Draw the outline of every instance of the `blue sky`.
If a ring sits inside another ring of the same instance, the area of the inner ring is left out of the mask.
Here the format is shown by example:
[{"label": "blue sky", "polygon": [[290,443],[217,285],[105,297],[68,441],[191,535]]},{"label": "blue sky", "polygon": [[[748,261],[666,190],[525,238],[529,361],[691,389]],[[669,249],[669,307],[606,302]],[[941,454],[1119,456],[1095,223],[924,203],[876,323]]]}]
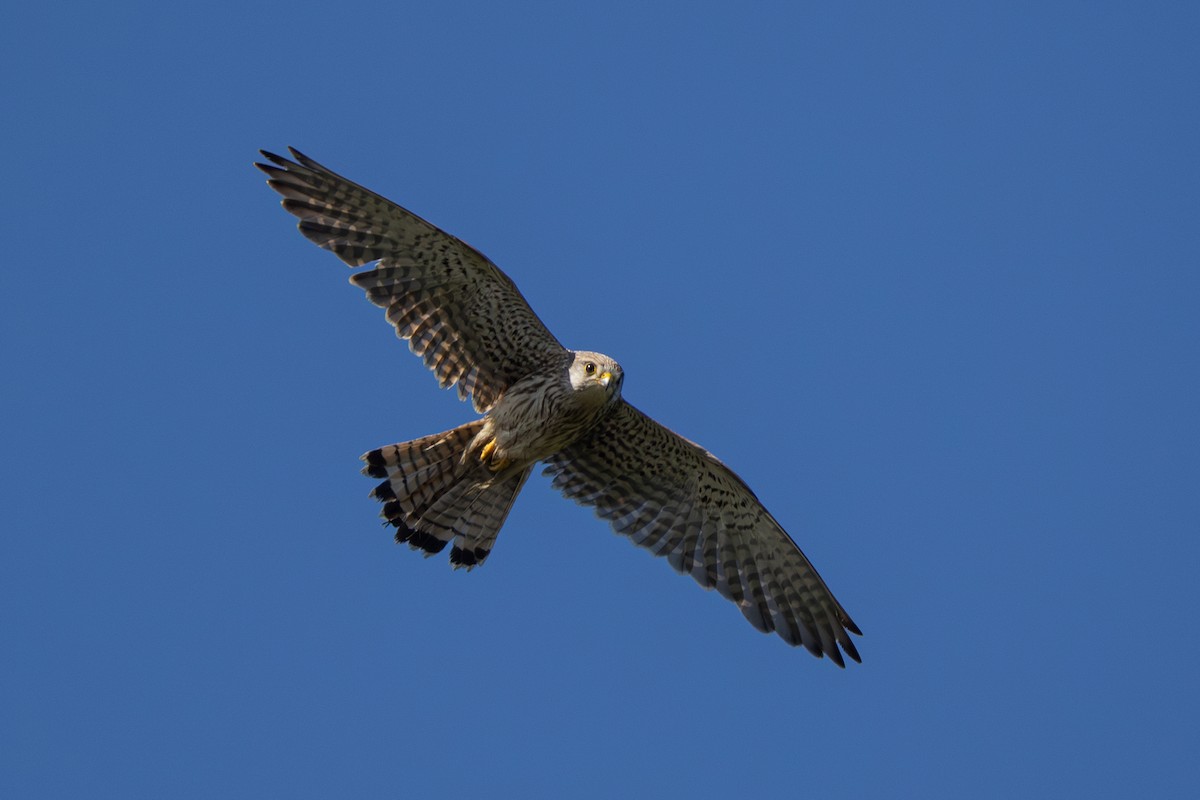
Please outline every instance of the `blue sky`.
[{"label": "blue sky", "polygon": [[[0,347],[5,371],[0,432],[0,792],[12,797],[911,796],[1146,796],[1195,786],[1199,496],[1200,190],[1197,11],[1191,3],[620,4],[120,3],[14,7],[0,32],[5,266],[0,272]],[[360,452],[461,424],[472,412],[438,387],[355,288],[340,262],[303,240],[251,164],[258,148],[295,146],[478,246],[508,272],[564,344],[610,353],[624,364],[626,397],[736,468],[798,541],[863,630],[863,663],[843,671],[751,629],[733,607],[612,534],[600,521],[531,478],[485,567],[467,574],[393,545],[358,470]]]}]

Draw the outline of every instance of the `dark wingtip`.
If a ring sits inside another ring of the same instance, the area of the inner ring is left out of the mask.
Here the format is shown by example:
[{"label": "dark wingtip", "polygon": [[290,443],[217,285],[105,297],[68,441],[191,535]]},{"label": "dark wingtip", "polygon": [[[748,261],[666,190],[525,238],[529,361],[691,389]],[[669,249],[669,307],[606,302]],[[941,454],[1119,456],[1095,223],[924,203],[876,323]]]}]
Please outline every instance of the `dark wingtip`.
[{"label": "dark wingtip", "polygon": [[259,152],[262,157],[272,163],[253,162],[253,166],[266,174],[271,178],[275,178],[288,171],[288,167],[298,166],[288,159],[265,149],[260,149]]},{"label": "dark wingtip", "polygon": [[294,147],[289,146],[288,151],[298,164],[309,169],[320,172],[331,172],[326,168]]},{"label": "dark wingtip", "polygon": [[828,650],[823,651],[822,655],[827,656],[834,664],[843,669],[845,668],[845,661],[840,650],[836,642],[834,642],[829,644]]},{"label": "dark wingtip", "polygon": [[[264,149],[259,150],[260,155],[275,165],[284,169],[302,167],[319,172],[330,172],[325,167],[293,147],[289,146],[288,151],[292,158],[288,158]],[[255,163],[260,169],[264,169],[268,165]]]},{"label": "dark wingtip", "polygon": [[261,156],[278,166],[285,167],[293,164],[293,162],[287,158],[261,148],[258,152],[259,152]]}]

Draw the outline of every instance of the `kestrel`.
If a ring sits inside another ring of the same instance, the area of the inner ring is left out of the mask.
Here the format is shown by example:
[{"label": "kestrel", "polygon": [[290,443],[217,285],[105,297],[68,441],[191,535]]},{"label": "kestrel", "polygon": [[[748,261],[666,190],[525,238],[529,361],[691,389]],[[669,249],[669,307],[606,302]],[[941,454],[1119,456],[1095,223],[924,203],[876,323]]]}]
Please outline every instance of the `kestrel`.
[{"label": "kestrel", "polygon": [[796,544],[740,478],[708,451],[650,419],[622,398],[623,370],[606,354],[565,349],[531,309],[511,279],[479,251],[397,205],[288,148],[295,161],[264,151],[260,168],[305,237],[353,267],[374,266],[351,277],[434,373],[441,388],[456,386],[460,400],[469,397],[482,417],[448,431],[365,453],[363,474],[382,480],[371,494],[383,504],[381,516],[396,529],[395,540],[433,555],[452,542],[450,563],[468,570],[485,562],[520,489],[538,461],[564,496],[591,507],[617,531],[733,602],[754,627],[844,666],[843,654],[861,660],[848,632],[862,634]]}]

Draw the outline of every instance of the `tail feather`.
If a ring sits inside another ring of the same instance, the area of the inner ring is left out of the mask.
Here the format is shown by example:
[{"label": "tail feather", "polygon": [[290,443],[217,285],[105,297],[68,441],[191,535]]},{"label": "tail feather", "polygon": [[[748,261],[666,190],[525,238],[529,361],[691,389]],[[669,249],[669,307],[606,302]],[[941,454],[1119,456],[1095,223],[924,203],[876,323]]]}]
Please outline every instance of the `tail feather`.
[{"label": "tail feather", "polygon": [[462,455],[483,423],[481,419],[446,432],[377,449],[364,455],[363,474],[384,479],[370,494],[384,504],[380,515],[397,530],[395,538],[425,552],[427,556],[441,551],[453,540],[450,562],[456,567],[476,567],[487,558],[516,497],[529,474],[527,469],[496,484],[487,482],[493,476],[479,463],[464,463]]},{"label": "tail feather", "polygon": [[454,535],[454,545],[449,559],[454,566],[470,569],[486,560],[519,492],[529,475],[532,468],[528,468],[502,482],[483,489],[473,486],[464,491],[447,493],[430,509],[425,518],[431,525],[440,526]]}]

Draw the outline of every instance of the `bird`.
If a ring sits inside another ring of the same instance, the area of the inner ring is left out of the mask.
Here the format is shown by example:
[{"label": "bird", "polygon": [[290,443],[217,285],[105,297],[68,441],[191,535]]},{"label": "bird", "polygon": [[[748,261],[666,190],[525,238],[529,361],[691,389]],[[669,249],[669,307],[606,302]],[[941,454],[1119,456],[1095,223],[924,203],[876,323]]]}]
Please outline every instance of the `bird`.
[{"label": "bird", "polygon": [[352,268],[372,266],[350,277],[427,366],[442,388],[453,387],[481,416],[451,430],[375,449],[362,456],[364,475],[381,480],[370,494],[383,505],[379,516],[395,530],[394,539],[430,556],[450,545],[450,564],[469,571],[485,563],[515,500],[535,466],[541,463],[554,488],[608,522],[613,529],[734,603],[754,628],[845,667],[844,656],[862,662],[849,633],[863,635],[802,551],[741,478],[709,451],[651,419],[623,398],[624,373],[619,363],[605,354],[566,349],[533,311],[512,280],[476,248],[289,147],[290,159],[261,149],[268,186],[282,196],[282,207],[298,219],[299,233]]}]

